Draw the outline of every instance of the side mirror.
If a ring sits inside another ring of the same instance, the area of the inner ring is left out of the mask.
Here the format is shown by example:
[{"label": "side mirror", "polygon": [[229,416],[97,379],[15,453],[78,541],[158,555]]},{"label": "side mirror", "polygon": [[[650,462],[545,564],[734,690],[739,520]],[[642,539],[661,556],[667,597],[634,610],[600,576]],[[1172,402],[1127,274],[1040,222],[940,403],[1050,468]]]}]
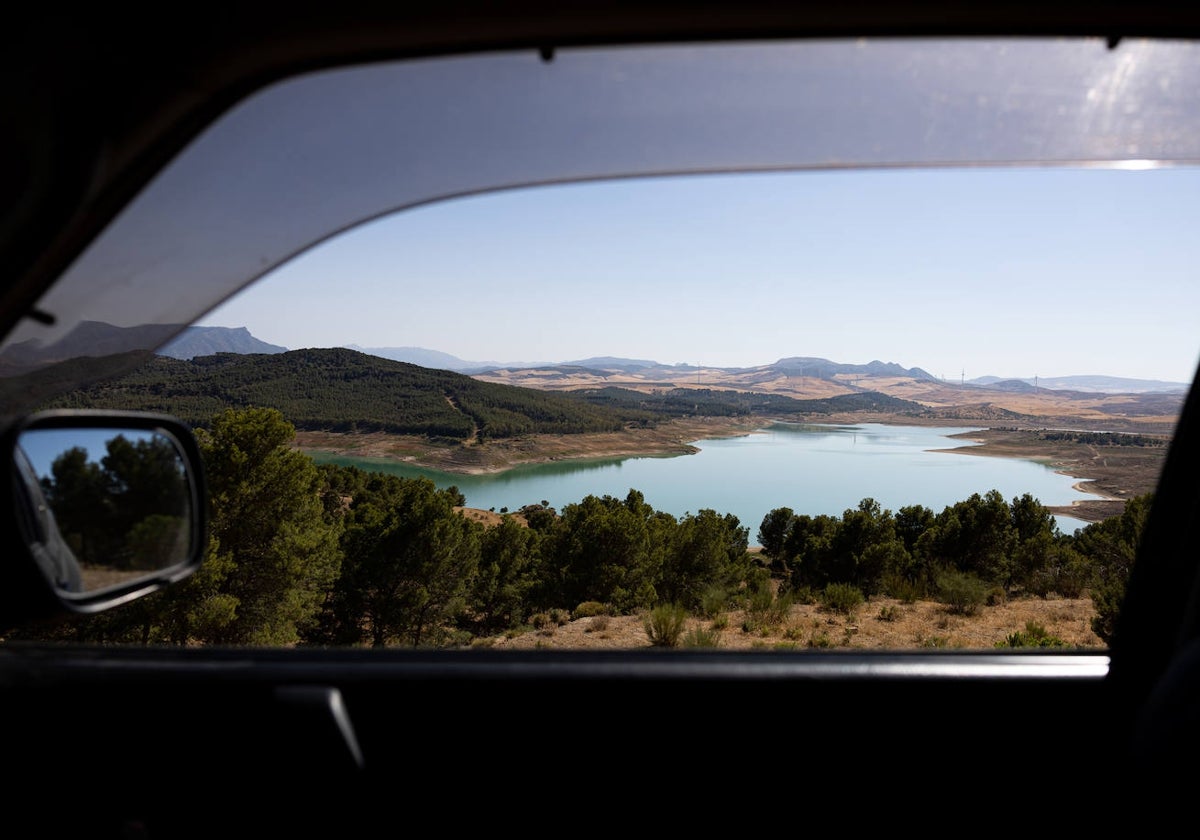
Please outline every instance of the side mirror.
[{"label": "side mirror", "polygon": [[160,589],[191,574],[204,559],[207,541],[207,507],[202,460],[193,434],[179,419],[160,414],[94,411],[57,411],[35,414],[9,427],[3,438],[3,454],[10,474],[8,504],[0,506],[0,516],[10,513],[15,527],[4,529],[9,548],[0,564],[0,619],[6,626],[61,614],[91,614],[122,604]]}]

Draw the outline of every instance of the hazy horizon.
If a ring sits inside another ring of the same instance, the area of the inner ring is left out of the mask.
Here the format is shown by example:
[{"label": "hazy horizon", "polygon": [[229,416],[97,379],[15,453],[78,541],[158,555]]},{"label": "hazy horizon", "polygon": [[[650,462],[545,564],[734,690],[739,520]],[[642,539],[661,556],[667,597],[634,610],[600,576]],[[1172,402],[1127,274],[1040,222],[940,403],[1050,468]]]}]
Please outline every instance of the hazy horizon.
[{"label": "hazy horizon", "polygon": [[1200,356],[1195,314],[1200,308],[1200,241],[1188,227],[1200,205],[1200,169],[1176,168],[1134,171],[1086,168],[970,168],[696,176],[588,183],[511,190],[440,202],[373,221],[306,251],[197,321],[197,325],[246,326],[261,341],[286,347],[422,347],[471,361],[552,363],[612,355],[679,366],[750,368],[797,355],[845,363],[894,362],[952,383],[987,376],[1016,379],[1092,375],[1190,384]]},{"label": "hazy horizon", "polygon": [[[467,359],[437,348],[410,345],[370,346],[351,342],[337,345],[310,345],[306,347],[284,347],[288,351],[310,349],[355,349],[363,352],[378,351],[415,351],[413,355],[425,353],[449,357],[466,366],[533,367],[571,364],[598,359],[611,359],[630,362],[651,362],[664,367],[695,367],[687,363],[671,363],[655,359],[644,359],[611,353],[581,358],[528,360],[506,359]],[[1189,386],[1191,381],[1177,381],[1138,377],[1124,377],[1093,371],[1080,373],[1043,375],[1007,375],[991,373],[965,378],[967,383],[984,379],[1007,380],[1032,380],[1050,381],[1066,379],[1100,378],[1147,382],[1159,382],[1170,385]],[[836,364],[865,366],[875,362],[898,365],[907,370],[919,369],[936,376],[919,364],[912,364],[890,359],[872,359],[865,362],[850,362],[825,356],[805,355],[782,356],[756,365],[723,365],[719,363],[701,366],[708,369],[749,369],[771,366],[785,359],[800,358],[818,359]],[[253,339],[263,340],[245,325],[197,324],[192,326],[236,330],[247,330]],[[961,377],[942,380],[951,384],[960,381]]]}]

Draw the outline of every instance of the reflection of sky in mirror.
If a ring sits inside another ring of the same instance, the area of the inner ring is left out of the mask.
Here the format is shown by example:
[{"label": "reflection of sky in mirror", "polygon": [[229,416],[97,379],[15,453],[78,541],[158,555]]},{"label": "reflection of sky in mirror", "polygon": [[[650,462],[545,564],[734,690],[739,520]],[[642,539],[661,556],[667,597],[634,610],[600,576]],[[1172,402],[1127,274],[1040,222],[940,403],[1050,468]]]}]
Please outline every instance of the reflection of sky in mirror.
[{"label": "reflection of sky in mirror", "polygon": [[71,448],[81,448],[86,451],[90,462],[97,463],[106,455],[108,442],[120,436],[134,443],[151,440],[159,436],[154,432],[132,429],[115,430],[111,429],[97,430],[76,428],[72,429],[35,429],[22,432],[19,443],[25,451],[39,478],[50,476],[53,461]]}]

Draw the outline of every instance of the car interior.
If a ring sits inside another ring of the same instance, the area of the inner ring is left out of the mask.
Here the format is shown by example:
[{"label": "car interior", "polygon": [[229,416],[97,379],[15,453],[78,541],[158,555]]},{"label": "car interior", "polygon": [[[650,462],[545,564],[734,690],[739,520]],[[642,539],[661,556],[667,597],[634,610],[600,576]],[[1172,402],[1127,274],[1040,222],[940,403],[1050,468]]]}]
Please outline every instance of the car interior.
[{"label": "car interior", "polygon": [[[1121,169],[1193,167],[1200,158],[1200,11],[1173,4],[843,4],[613,2],[342,6],[334,8],[199,10],[171,23],[101,10],[24,10],[4,34],[3,285],[0,289],[0,438],[12,478],[1,483],[0,706],[8,720],[6,810],[12,828],[121,837],[342,835],[419,830],[572,830],[574,819],[627,831],[679,797],[668,825],[705,827],[718,800],[687,785],[732,784],[723,807],[742,810],[749,801],[783,812],[847,802],[849,825],[895,825],[919,807],[949,830],[985,830],[997,817],[1024,831],[1040,799],[1042,828],[1102,827],[1129,816],[1163,828],[1180,801],[1155,793],[1184,780],[1200,740],[1200,407],[1195,387],[1184,396],[1110,646],[1099,650],[672,650],[602,651],[72,644],[71,622],[111,611],[134,611],[144,595],[166,593],[202,569],[209,555],[208,475],[190,426],[166,411],[41,409],[55,396],[128,373],[211,311],[321,244],[385,217],[456,199],[540,187],[689,174],[1074,166]],[[156,467],[120,481],[124,501],[155,517],[156,531],[98,542],[82,577],[33,472],[85,437]],[[959,87],[925,94],[920,81],[948,66]],[[57,642],[21,639],[21,627],[68,628]],[[132,325],[119,336],[94,331],[95,322]]]}]

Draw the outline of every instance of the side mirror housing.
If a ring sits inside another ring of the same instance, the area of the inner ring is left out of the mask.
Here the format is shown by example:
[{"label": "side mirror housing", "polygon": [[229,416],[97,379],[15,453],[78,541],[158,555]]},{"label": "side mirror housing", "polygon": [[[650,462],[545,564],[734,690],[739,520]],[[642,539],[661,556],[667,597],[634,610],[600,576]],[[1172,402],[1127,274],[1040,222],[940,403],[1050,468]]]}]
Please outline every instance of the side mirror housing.
[{"label": "side mirror housing", "polygon": [[9,479],[0,482],[0,515],[11,519],[3,531],[6,546],[0,561],[0,625],[7,629],[31,621],[94,614],[154,592],[191,575],[204,559],[208,537],[207,496],[201,454],[190,428],[174,417],[155,413],[80,410],[40,412],[12,424],[4,431],[0,453]]}]

